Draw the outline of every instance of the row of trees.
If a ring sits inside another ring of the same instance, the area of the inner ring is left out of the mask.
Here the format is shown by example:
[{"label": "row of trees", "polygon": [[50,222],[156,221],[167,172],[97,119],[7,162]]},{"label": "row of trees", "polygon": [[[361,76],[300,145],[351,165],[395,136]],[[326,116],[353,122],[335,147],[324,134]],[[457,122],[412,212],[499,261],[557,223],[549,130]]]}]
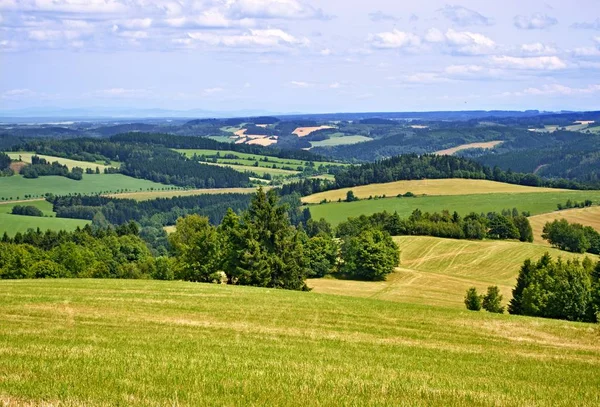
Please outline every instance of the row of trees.
[{"label": "row of trees", "polygon": [[503,297],[500,292],[499,288],[496,286],[489,286],[485,295],[479,295],[476,288],[472,287],[467,290],[464,301],[466,308],[472,311],[480,311],[482,308],[487,311],[493,313],[504,313],[505,308],[502,304]]},{"label": "row of trees", "polygon": [[31,216],[40,217],[44,216],[42,211],[38,208],[34,206],[30,205],[16,205],[12,208],[11,212],[12,214],[17,215]]},{"label": "row of trees", "polygon": [[582,261],[574,260],[565,261],[559,258],[556,262],[547,253],[537,262],[526,260],[520,270],[516,285],[513,291],[513,297],[509,304],[508,311],[513,314],[588,322],[597,322],[600,310],[600,263],[595,265],[588,257]]},{"label": "row of trees", "polygon": [[582,202],[573,201],[569,199],[565,204],[557,204],[557,208],[559,211],[562,210],[570,209],[575,208],[582,208],[591,207],[594,203],[589,199]]},{"label": "row of trees", "polygon": [[62,165],[57,161],[50,163],[45,159],[35,155],[32,158],[32,163],[22,168],[20,172],[23,177],[31,179],[40,177],[41,176],[63,176],[75,180],[81,180],[83,177],[83,169],[79,167],[73,167],[71,171],[66,165]]},{"label": "row of trees", "polygon": [[351,218],[337,226],[337,236],[342,236],[355,233],[355,231],[374,227],[384,231],[393,236],[410,235],[420,235],[447,238],[480,240],[484,239],[511,240],[519,240],[525,242],[533,242],[533,232],[528,218],[521,214],[515,209],[511,211],[503,211],[504,214],[495,213],[481,214],[472,213],[464,217],[460,216],[457,212],[442,211],[441,213],[429,213],[416,209],[409,218],[403,219],[396,213],[381,212],[368,216],[362,215],[356,218]]},{"label": "row of trees", "polygon": [[547,222],[544,227],[542,237],[546,240],[553,246],[563,250],[578,253],[583,253],[588,252],[594,254],[600,254],[600,234],[594,228],[576,223],[570,224],[565,218],[551,222]]}]

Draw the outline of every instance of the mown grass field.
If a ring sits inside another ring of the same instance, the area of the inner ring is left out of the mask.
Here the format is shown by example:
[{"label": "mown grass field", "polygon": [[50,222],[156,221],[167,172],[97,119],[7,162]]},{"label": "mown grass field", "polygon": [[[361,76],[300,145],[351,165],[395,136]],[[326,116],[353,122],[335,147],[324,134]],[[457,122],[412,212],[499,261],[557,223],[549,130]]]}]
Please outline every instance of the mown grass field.
[{"label": "mown grass field", "polygon": [[556,220],[565,219],[571,223],[578,223],[586,226],[590,226],[599,231],[600,231],[600,206],[594,206],[592,207],[559,211],[533,216],[529,218],[534,234],[534,241],[537,243],[549,245],[549,243],[542,238],[543,228],[546,223]]},{"label": "mown grass field", "polygon": [[[512,297],[512,292],[520,267],[527,258],[538,259],[547,251],[555,258],[560,256],[565,259],[574,258],[584,259],[585,255],[578,255],[535,244],[507,241],[477,241],[446,239],[422,236],[393,237],[400,249],[400,267],[383,282],[369,282],[338,280],[329,278],[308,280],[315,292],[374,298],[401,302],[463,308],[464,294],[469,287],[475,286],[480,292],[484,292],[489,285],[497,285],[501,290],[506,304]],[[588,255],[592,259],[597,259],[596,255]]]},{"label": "mown grass field", "polygon": [[479,194],[502,193],[519,193],[550,192],[569,191],[546,188],[540,188],[509,184],[499,182],[484,180],[460,179],[427,179],[425,180],[417,180],[401,181],[379,184],[372,184],[356,187],[333,190],[315,194],[302,198],[302,201],[306,203],[320,203],[324,198],[330,201],[345,200],[348,191],[352,190],[355,196],[361,199],[365,199],[371,196],[380,196],[395,197],[399,194],[405,194],[407,191],[417,195],[464,195]]},{"label": "mown grass field", "polygon": [[408,217],[416,208],[424,212],[438,212],[444,210],[456,211],[463,216],[472,212],[481,213],[496,212],[506,209],[516,208],[520,211],[527,211],[534,215],[553,212],[559,203],[564,203],[569,199],[576,201],[582,201],[586,199],[591,199],[595,202],[600,201],[600,191],[557,191],[555,192],[519,193],[497,193],[470,195],[431,196],[412,198],[393,198],[366,200],[348,203],[344,202],[335,202],[309,206],[312,217],[317,219],[324,218],[335,225],[345,220],[349,217],[356,217],[363,214],[368,215],[378,212],[387,211],[392,213],[397,211],[401,217]]},{"label": "mown grass field", "polygon": [[36,197],[42,197],[48,193],[58,195],[81,194],[106,194],[126,191],[130,192],[135,191],[140,191],[159,190],[172,187],[146,180],[138,179],[119,174],[84,174],[82,180],[78,181],[69,179],[65,177],[53,176],[46,176],[33,179],[26,179],[19,175],[0,178],[0,199],[7,200],[16,200],[25,199],[25,195]]},{"label": "mown grass field", "polygon": [[177,282],[94,280],[27,280],[0,282],[0,399],[4,404],[92,406],[121,405],[280,405],[515,406],[596,406],[600,401],[600,348],[595,325],[473,312],[457,309],[310,293]]},{"label": "mown grass field", "polygon": [[[256,154],[251,154],[225,150],[193,149],[173,149],[176,151],[184,154],[188,157],[194,157],[192,155],[212,157],[219,153],[221,157],[223,157],[228,154],[238,156],[241,164],[246,164],[251,165],[258,160],[260,166],[272,166],[273,164],[291,166],[291,167],[306,166],[309,162],[300,160],[267,156]],[[339,163],[320,161],[314,161],[315,166],[324,165],[348,165]],[[231,162],[236,161],[233,159],[228,159],[220,158],[217,160]],[[267,162],[259,160],[266,158],[270,161]]]},{"label": "mown grass field", "polygon": [[13,153],[6,153],[14,160],[18,160],[20,157],[22,161],[26,163],[31,164],[31,160],[32,156],[36,155],[41,158],[46,159],[50,163],[58,161],[60,164],[65,165],[70,169],[74,167],[79,167],[85,169],[91,169],[95,171],[97,167],[103,174],[104,169],[112,167],[118,167],[118,163],[114,163],[110,166],[98,163],[92,163],[90,162],[73,160],[59,157],[36,154],[31,152],[17,152]]},{"label": "mown grass field", "polygon": [[275,168],[258,167],[241,165],[230,164],[218,163],[207,163],[209,162],[203,164],[213,165],[232,168],[240,172],[244,172],[249,171],[255,173],[260,176],[264,176],[265,174],[269,174],[273,176],[283,175],[284,176],[292,176],[296,175],[300,173],[299,171],[286,170]]},{"label": "mown grass field", "polygon": [[[43,231],[50,229],[53,230],[63,230],[72,231],[78,227],[82,227],[89,223],[85,220],[56,218],[51,204],[44,200],[38,200],[19,203],[5,203],[0,202],[0,236],[6,232],[11,237],[19,232],[23,233],[30,229],[37,229],[38,227]],[[12,208],[16,205],[21,205],[34,206],[40,209],[44,213],[44,217],[38,217],[14,215],[11,214]]]},{"label": "mown grass field", "polygon": [[139,201],[143,201],[161,198],[168,198],[184,196],[192,196],[208,194],[215,194],[238,193],[251,194],[256,192],[256,188],[214,188],[212,189],[202,189],[182,190],[180,189],[168,191],[150,191],[112,194],[108,194],[105,196],[124,199],[133,199]]},{"label": "mown grass field", "polygon": [[357,135],[352,135],[348,136],[341,133],[334,133],[329,139],[320,141],[310,141],[312,147],[330,147],[335,146],[356,144],[358,143],[372,141],[373,139],[365,136]]}]

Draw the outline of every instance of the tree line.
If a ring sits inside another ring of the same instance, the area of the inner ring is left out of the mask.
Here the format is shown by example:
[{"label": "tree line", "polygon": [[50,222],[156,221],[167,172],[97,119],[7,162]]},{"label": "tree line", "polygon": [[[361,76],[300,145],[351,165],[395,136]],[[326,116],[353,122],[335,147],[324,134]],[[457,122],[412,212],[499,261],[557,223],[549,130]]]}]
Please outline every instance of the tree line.
[{"label": "tree line", "polygon": [[73,167],[71,171],[66,165],[62,165],[57,161],[50,163],[45,159],[35,155],[32,158],[32,163],[22,168],[20,174],[25,178],[31,179],[40,177],[41,176],[61,176],[76,180],[81,180],[83,177],[83,169],[79,167]]},{"label": "tree line", "polygon": [[0,152],[0,177],[8,176],[12,176],[14,173],[12,169],[10,168],[12,160],[11,159],[8,155],[2,152]]},{"label": "tree line", "polygon": [[542,237],[546,240],[553,246],[563,250],[578,253],[585,253],[600,254],[600,233],[591,227],[576,223],[571,224],[565,219],[561,219],[548,222],[544,225]]},{"label": "tree line", "polygon": [[28,216],[43,217],[44,215],[42,211],[38,208],[34,206],[30,205],[16,205],[11,209],[11,214],[17,215]]}]

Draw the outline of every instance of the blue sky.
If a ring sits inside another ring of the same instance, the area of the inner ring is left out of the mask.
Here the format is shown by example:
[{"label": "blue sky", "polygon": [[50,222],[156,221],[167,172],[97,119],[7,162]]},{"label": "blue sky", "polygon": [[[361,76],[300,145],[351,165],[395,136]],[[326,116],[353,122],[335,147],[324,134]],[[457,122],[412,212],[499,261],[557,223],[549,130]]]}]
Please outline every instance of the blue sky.
[{"label": "blue sky", "polygon": [[491,109],[600,109],[600,0],[506,0],[502,1],[464,0],[457,3],[443,1],[255,0],[0,0],[0,109],[18,109],[28,107],[88,107],[232,110],[250,109],[277,112],[396,111]]}]

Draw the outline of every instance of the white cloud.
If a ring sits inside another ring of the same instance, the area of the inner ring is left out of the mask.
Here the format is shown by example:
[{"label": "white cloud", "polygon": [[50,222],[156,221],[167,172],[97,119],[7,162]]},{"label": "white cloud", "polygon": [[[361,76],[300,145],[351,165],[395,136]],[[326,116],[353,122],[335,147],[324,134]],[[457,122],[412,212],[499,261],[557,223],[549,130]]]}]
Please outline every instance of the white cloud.
[{"label": "white cloud", "polygon": [[566,63],[556,56],[525,57],[499,56],[493,56],[491,60],[495,67],[510,69],[531,70],[561,70],[567,68]]},{"label": "white cloud", "polygon": [[420,84],[432,84],[448,82],[451,80],[436,73],[416,73],[414,74],[408,75],[404,78],[407,82],[411,83]]},{"label": "white cloud", "polygon": [[317,9],[305,2],[300,0],[229,0],[226,2],[229,16],[237,19],[250,18],[268,19],[270,18],[279,19],[321,19],[328,18],[321,9]]},{"label": "white cloud", "polygon": [[123,31],[119,32],[119,36],[130,39],[134,40],[147,39],[149,36],[147,32],[145,31],[137,30],[139,31]]},{"label": "white cloud", "polygon": [[341,86],[342,85],[338,82],[333,82],[335,83],[331,83],[329,86],[330,89],[339,89]]},{"label": "white cloud", "polygon": [[333,52],[331,50],[327,48],[328,49],[323,49],[319,52],[320,54],[320,55],[324,56],[328,56],[332,55]]},{"label": "white cloud", "polygon": [[421,44],[420,38],[414,34],[401,31],[394,29],[394,31],[368,35],[368,41],[373,48],[382,49],[405,49],[418,48]]},{"label": "white cloud", "polygon": [[540,43],[523,44],[521,47],[521,51],[526,54],[533,55],[550,55],[558,53],[554,47]]},{"label": "white cloud", "polygon": [[126,29],[133,30],[145,29],[149,28],[152,24],[153,20],[150,18],[144,18],[142,19],[133,19],[124,21],[119,24],[119,26],[125,27]]},{"label": "white cloud", "polygon": [[578,48],[573,49],[572,54],[577,57],[595,57],[600,56],[600,49],[593,47],[578,47]]},{"label": "white cloud", "polygon": [[307,82],[301,81],[291,81],[290,84],[295,87],[298,88],[308,88],[313,86],[313,84]]},{"label": "white cloud", "polygon": [[449,49],[451,53],[467,55],[483,55],[488,54],[496,48],[495,42],[482,34],[465,31],[458,31],[450,29],[443,33],[440,30],[433,28],[426,33],[425,40],[430,43],[445,44]]},{"label": "white cloud", "polygon": [[479,75],[486,71],[485,67],[478,65],[452,65],[445,68],[445,73],[449,75],[456,76],[464,76]]},{"label": "white cloud", "polygon": [[214,87],[212,88],[208,88],[203,90],[203,93],[206,95],[210,95],[222,92],[224,91],[224,89],[220,87]]},{"label": "white cloud", "polygon": [[380,10],[377,11],[369,13],[369,17],[371,21],[375,22],[390,21],[398,21],[398,18],[393,15],[384,12]]},{"label": "white cloud", "polygon": [[483,25],[492,25],[492,20],[473,10],[460,6],[456,6],[446,5],[441,11],[444,16],[448,19],[460,26]]},{"label": "white cloud", "polygon": [[[285,46],[285,47],[296,46],[308,46],[309,40],[305,38],[298,38],[280,29],[267,29],[263,30],[253,29],[247,33],[239,35],[220,35],[212,33],[202,32],[191,32],[187,35],[193,40],[213,46],[220,46],[236,48],[253,48],[271,48]],[[189,42],[185,42],[186,45],[192,44]]]},{"label": "white cloud", "polygon": [[216,8],[203,11],[201,14],[193,16],[169,18],[165,20],[165,23],[170,26],[178,28],[183,27],[210,28],[226,28],[243,27],[247,28],[255,26],[256,24],[255,20],[250,18],[232,19],[227,16],[220,10]]},{"label": "white cloud", "polygon": [[573,28],[582,29],[600,30],[600,18],[596,18],[596,20],[591,22],[574,23],[571,27]]},{"label": "white cloud", "polygon": [[143,89],[112,88],[107,89],[99,90],[85,96],[99,97],[114,98],[139,98],[146,97],[152,93],[149,90]]},{"label": "white cloud", "polygon": [[532,87],[524,90],[521,94],[538,96],[559,95],[569,96],[580,95],[587,95],[594,94],[600,92],[600,84],[593,84],[583,88],[575,88],[558,84],[548,84],[550,85],[545,85],[540,88]]},{"label": "white cloud", "polygon": [[517,28],[522,29],[544,29],[552,26],[558,24],[558,20],[545,14],[539,13],[535,13],[534,15],[528,16],[519,15],[514,18],[514,24]]},{"label": "white cloud", "polygon": [[127,11],[128,7],[118,0],[24,0],[20,1],[8,0],[2,0],[0,3],[0,9],[4,9],[24,11],[58,12],[67,13],[121,13]]},{"label": "white cloud", "polygon": [[21,99],[33,97],[37,94],[36,93],[29,89],[24,88],[22,89],[13,89],[5,91],[4,92],[0,94],[0,98],[5,99]]}]

